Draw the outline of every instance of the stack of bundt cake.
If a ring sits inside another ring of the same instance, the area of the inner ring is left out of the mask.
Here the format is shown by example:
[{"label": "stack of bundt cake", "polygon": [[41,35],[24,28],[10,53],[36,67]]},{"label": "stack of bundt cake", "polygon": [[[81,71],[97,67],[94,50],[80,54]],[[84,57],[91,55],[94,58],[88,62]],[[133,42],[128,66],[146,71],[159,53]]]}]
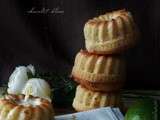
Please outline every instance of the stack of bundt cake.
[{"label": "stack of bundt cake", "polygon": [[73,101],[73,107],[78,111],[83,111],[92,109],[100,107],[110,106],[121,107],[120,91],[125,81],[125,60],[121,54],[122,52],[135,45],[138,35],[138,31],[133,19],[131,13],[125,10],[120,10],[108,13],[94,18],[87,21],[84,27],[85,45],[87,50],[82,50],[76,55],[74,64],[71,75],[76,82],[80,84],[77,88],[75,97]]}]

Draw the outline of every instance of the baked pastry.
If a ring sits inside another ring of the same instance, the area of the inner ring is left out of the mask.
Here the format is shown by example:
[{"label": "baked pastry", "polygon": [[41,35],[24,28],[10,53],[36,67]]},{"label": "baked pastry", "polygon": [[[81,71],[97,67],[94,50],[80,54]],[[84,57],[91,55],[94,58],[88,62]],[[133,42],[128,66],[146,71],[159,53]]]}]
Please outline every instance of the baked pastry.
[{"label": "baked pastry", "polygon": [[92,19],[88,20],[84,27],[84,30],[85,42],[87,50],[90,52],[101,54],[108,54],[119,53],[124,50],[132,46],[136,43],[136,40],[138,35],[137,28],[133,20],[131,13],[125,10],[117,10],[119,11],[115,11],[101,15]]},{"label": "baked pastry", "polygon": [[95,91],[99,91],[106,92],[119,90],[122,86],[124,82],[125,78],[125,63],[124,59],[120,56],[112,55],[113,56],[108,56],[92,54],[86,51],[81,50],[76,56],[74,65],[72,70],[71,77],[76,81],[86,87],[87,89]]},{"label": "baked pastry", "polygon": [[102,107],[111,106],[120,107],[121,105],[120,94],[118,93],[108,93],[94,92],[87,89],[79,85],[78,87],[77,85],[76,93],[75,97],[73,101],[73,106],[76,111],[84,111],[97,108]]},{"label": "baked pastry", "polygon": [[10,95],[12,94],[8,95],[5,98],[1,99],[0,100],[0,120],[51,120],[53,116],[53,109],[51,104],[48,100],[41,98],[30,96],[29,96],[26,100],[24,95]]}]

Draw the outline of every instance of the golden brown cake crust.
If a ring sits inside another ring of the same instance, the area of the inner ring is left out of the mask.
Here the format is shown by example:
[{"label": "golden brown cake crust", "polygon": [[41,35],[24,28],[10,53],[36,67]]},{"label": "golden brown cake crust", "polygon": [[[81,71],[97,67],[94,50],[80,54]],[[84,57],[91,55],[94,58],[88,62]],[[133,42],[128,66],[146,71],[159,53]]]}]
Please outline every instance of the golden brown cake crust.
[{"label": "golden brown cake crust", "polygon": [[80,79],[73,77],[75,81],[83,86],[88,89],[92,91],[99,92],[114,92],[118,91],[123,87],[124,83],[124,81],[116,82],[101,83],[99,82],[100,83],[96,82],[92,82],[87,80]]},{"label": "golden brown cake crust", "polygon": [[120,53],[125,50],[135,45],[137,41],[139,34],[137,27],[135,24],[133,19],[131,13],[125,10],[116,10],[118,11],[109,12],[105,14],[94,18],[87,21],[84,27],[84,31],[85,41],[86,47],[89,52],[91,52],[99,54],[111,54]]},{"label": "golden brown cake crust", "polygon": [[121,88],[122,87],[125,80],[125,64],[124,59],[117,55],[109,56],[111,55],[105,55],[107,56],[101,55],[96,55],[92,53],[86,52],[88,51],[83,51],[81,50],[76,56],[74,65],[72,70],[71,77],[77,82],[81,84],[87,88],[94,91],[106,91],[104,92],[111,91],[115,91]]},{"label": "golden brown cake crust", "polygon": [[6,95],[5,98],[0,99],[0,113],[1,111],[0,118],[11,120],[11,118],[25,120],[32,120],[30,119],[38,120],[42,119],[49,120],[53,118],[54,114],[53,108],[51,103],[47,100],[42,98],[30,96],[27,98],[32,101],[34,105],[30,104],[27,104],[23,103],[25,98],[25,96],[23,95],[18,95],[8,94],[10,95]]},{"label": "golden brown cake crust", "polygon": [[84,111],[97,108],[101,107],[112,106],[121,107],[120,93],[116,92],[107,93],[95,92],[89,90],[80,85],[78,87],[77,85],[76,94],[74,100],[72,106],[73,104],[74,109],[77,111]]},{"label": "golden brown cake crust", "polygon": [[[132,37],[134,36],[127,36],[127,34],[125,39],[114,40],[111,42],[109,42],[109,41],[103,44],[99,45],[95,45],[87,41],[86,42],[86,47],[87,49],[90,53],[99,54],[105,55],[106,54],[120,54],[124,52],[126,50],[130,48],[131,48],[136,45],[137,41],[136,37],[134,40],[129,40],[134,38]],[[92,44],[91,46],[93,47],[89,48],[88,49],[87,45],[90,45],[88,44]]]}]

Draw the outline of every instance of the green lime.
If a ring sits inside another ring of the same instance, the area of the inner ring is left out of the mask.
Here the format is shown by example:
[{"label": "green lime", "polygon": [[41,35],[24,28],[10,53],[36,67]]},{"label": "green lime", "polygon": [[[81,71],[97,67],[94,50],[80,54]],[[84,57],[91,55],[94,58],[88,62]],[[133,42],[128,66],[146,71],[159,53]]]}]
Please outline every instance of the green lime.
[{"label": "green lime", "polygon": [[147,99],[143,99],[139,100],[132,105],[128,110],[125,116],[125,120],[159,120],[158,118],[160,114],[158,113],[160,113],[159,106],[160,108],[158,101],[146,98]]}]

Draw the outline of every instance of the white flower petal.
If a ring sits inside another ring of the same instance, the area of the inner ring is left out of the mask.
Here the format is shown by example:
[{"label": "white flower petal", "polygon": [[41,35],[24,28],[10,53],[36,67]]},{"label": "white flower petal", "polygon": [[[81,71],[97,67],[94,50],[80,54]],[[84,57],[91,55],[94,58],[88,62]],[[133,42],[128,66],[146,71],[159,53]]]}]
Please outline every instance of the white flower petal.
[{"label": "white flower petal", "polygon": [[30,64],[30,65],[27,66],[28,72],[31,72],[34,76],[35,74],[35,70],[34,66]]},{"label": "white flower petal", "polygon": [[45,80],[38,78],[31,78],[33,79],[29,79],[24,88],[22,91],[22,94],[29,95],[37,96],[40,97],[48,99],[50,99],[51,93],[51,89],[49,85]]},{"label": "white flower petal", "polygon": [[9,79],[8,86],[8,93],[14,94],[18,94],[21,93],[22,90],[28,80],[27,72],[27,68],[24,66],[19,66],[21,67],[16,67],[16,69],[14,71],[11,75]]}]

